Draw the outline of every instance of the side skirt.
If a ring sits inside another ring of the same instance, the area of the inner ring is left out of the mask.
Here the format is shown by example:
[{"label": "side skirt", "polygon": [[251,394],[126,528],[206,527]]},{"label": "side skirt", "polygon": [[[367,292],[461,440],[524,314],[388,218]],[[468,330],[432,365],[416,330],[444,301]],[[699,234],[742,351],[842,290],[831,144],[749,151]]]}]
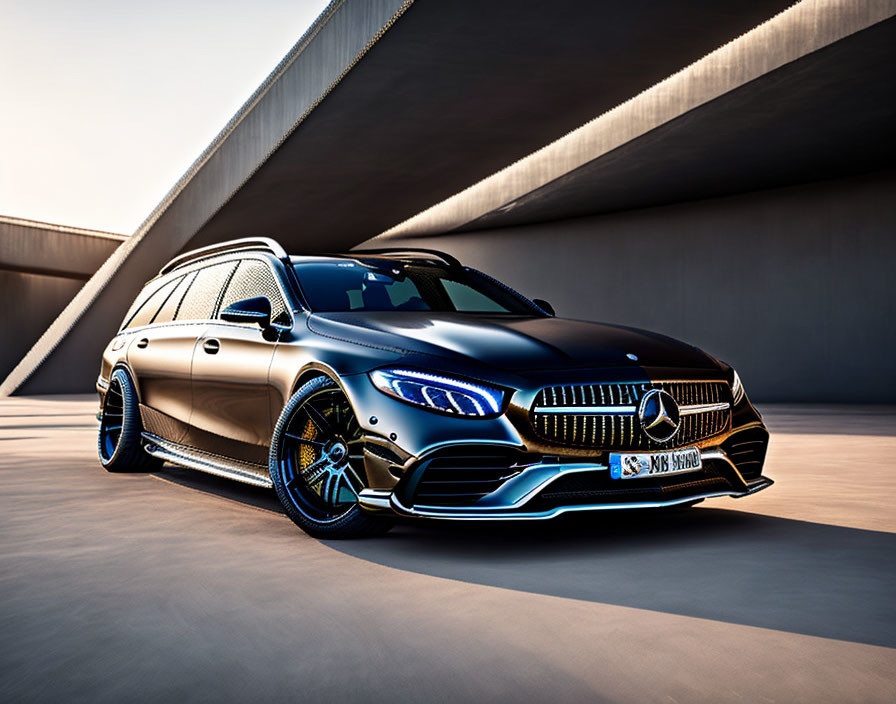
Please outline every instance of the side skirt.
[{"label": "side skirt", "polygon": [[273,488],[267,468],[262,466],[226,458],[165,440],[150,433],[143,432],[144,450],[151,455],[180,466],[235,480],[243,483],[266,488]]}]

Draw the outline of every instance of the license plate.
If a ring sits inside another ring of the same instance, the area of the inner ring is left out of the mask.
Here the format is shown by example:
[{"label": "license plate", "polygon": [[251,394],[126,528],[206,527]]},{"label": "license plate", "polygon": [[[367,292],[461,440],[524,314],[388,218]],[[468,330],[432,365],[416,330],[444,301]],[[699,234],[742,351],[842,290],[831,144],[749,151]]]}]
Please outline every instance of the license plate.
[{"label": "license plate", "polygon": [[610,475],[612,479],[627,479],[648,477],[697,471],[703,468],[700,452],[696,446],[667,451],[647,453],[610,453]]}]

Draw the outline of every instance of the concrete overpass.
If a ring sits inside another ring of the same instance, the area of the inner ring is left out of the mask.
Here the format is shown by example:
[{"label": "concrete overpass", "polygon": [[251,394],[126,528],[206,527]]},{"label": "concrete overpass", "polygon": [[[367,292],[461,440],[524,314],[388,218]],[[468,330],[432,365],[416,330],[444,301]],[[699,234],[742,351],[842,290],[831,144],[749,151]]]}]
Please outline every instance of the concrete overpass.
[{"label": "concrete overpass", "polygon": [[[854,215],[873,207],[865,247],[853,247],[849,275],[879,264],[894,217],[878,194],[891,186],[888,175],[860,176],[892,164],[893,98],[889,87],[895,3],[804,1],[783,12],[788,2],[687,3],[635,2],[612,8],[575,2],[451,3],[348,0],[331,5],[133,237],[101,268],[0,387],[3,392],[85,391],[92,382],[102,341],[112,334],[137,286],[179,250],[245,234],[272,234],[295,252],[350,248],[387,229],[392,238],[470,231],[444,241],[531,294],[551,295],[562,314],[642,322],[640,299],[614,283],[636,279],[643,298],[671,302],[651,309],[661,328],[705,345],[736,364],[744,335],[732,335],[731,304],[765,286],[768,300],[784,302],[773,317],[745,321],[750,340],[774,340],[795,316],[807,315],[810,326],[826,321],[827,308],[789,295],[805,278],[781,275],[805,269],[787,250],[813,245],[803,216],[858,189],[859,196],[840,208],[836,243],[846,239]],[[836,177],[845,190],[819,191],[804,201],[783,196],[799,235],[796,242],[766,233],[766,249],[740,277],[724,278],[725,267],[703,265],[754,241],[758,227],[737,226],[763,190]],[[834,369],[839,399],[866,398],[874,372],[892,373],[880,359],[850,357],[848,344],[823,349],[822,370]],[[662,205],[699,210],[705,240],[688,240],[695,219],[685,217],[659,238],[666,244],[645,260],[631,233],[649,238],[663,234],[665,217],[643,209]],[[758,397],[806,400],[818,366],[789,377],[786,385],[756,377],[751,388]],[[841,301],[843,314],[874,301],[862,321],[878,321],[888,305],[876,290],[861,289]],[[576,226],[570,217],[627,211],[630,231]],[[749,346],[758,373],[783,367],[776,347]],[[837,274],[832,257],[805,271],[817,287]],[[677,275],[693,253],[715,281]],[[562,276],[531,264],[536,261],[572,267]],[[887,333],[869,328],[870,349],[888,341]],[[411,217],[460,191],[450,205]],[[676,298],[657,283],[675,279]],[[747,198],[728,208],[720,196]],[[871,359],[871,372],[849,373]],[[819,247],[831,252],[830,236]]]},{"label": "concrete overpass", "polygon": [[10,217],[0,216],[0,297],[4,302],[0,314],[0,334],[4,343],[0,346],[0,376],[6,376],[101,265],[127,237],[122,235],[57,225]]},{"label": "concrete overpass", "polygon": [[754,396],[765,401],[889,403],[896,384],[896,359],[885,351],[896,347],[896,329],[885,323],[896,315],[890,270],[896,258],[896,130],[896,97],[890,72],[896,58],[896,20],[882,2],[861,8],[881,12],[870,25],[861,13],[850,15],[842,4],[817,14],[811,4],[803,3],[541,150],[394,227],[376,241],[442,248],[532,294],[550,299],[562,315],[642,326],[689,340],[737,366]]}]

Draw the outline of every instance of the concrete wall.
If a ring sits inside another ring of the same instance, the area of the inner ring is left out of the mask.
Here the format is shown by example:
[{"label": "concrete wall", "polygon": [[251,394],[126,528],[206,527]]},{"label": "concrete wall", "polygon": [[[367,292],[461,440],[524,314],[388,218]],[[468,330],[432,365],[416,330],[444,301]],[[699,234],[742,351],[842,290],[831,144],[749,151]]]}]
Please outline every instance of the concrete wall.
[{"label": "concrete wall", "polygon": [[0,377],[7,375],[83,285],[85,280],[79,279],[0,270],[0,299],[3,303],[0,310]]},{"label": "concrete wall", "polygon": [[21,272],[76,279],[86,282],[121,243],[127,240],[126,236],[117,234],[39,222],[0,215],[0,270]]},{"label": "concrete wall", "polygon": [[100,266],[126,238],[122,235],[40,222],[0,215],[0,309],[0,381],[14,368]]},{"label": "concrete wall", "polygon": [[896,385],[896,297],[894,285],[896,247],[896,171],[848,179],[608,215],[471,233],[396,240],[389,244],[437,247],[460,257],[462,261],[493,274],[530,296],[550,299],[560,316],[621,323],[656,330],[688,341],[737,367],[752,398],[759,401],[892,403]]}]

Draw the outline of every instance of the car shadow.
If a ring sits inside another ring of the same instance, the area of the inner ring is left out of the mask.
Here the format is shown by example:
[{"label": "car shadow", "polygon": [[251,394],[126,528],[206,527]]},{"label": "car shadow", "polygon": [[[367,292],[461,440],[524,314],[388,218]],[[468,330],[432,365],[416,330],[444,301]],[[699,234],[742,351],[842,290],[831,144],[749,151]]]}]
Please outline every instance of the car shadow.
[{"label": "car shadow", "polygon": [[196,491],[264,510],[285,515],[282,507],[273,490],[241,483],[206,473],[176,466],[167,463],[160,469],[150,473],[157,478]]},{"label": "car shadow", "polygon": [[700,507],[676,512],[605,512],[534,523],[404,523],[380,540],[327,542],[334,550],[393,568],[450,579],[534,593],[644,609],[810,635],[892,647],[896,646],[896,601],[892,597],[896,581],[896,535],[772,517],[735,511]]},{"label": "car shadow", "polygon": [[[660,511],[612,511],[563,516],[552,521],[493,522],[400,521],[387,536],[366,540],[321,541],[333,550],[383,566],[443,578],[539,594],[589,601],[896,648],[896,535],[715,508],[705,504],[691,509]],[[152,475],[181,486],[268,511],[284,513],[273,491],[167,465]]]}]

